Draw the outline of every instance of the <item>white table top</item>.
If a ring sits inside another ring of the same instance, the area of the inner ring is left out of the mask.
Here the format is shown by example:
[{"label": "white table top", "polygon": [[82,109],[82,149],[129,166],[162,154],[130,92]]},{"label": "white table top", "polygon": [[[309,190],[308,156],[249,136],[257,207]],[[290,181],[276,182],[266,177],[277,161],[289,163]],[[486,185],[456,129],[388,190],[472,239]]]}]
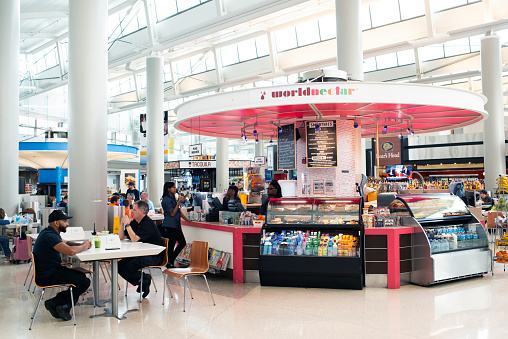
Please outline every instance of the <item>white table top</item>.
[{"label": "white table top", "polygon": [[153,255],[157,255],[165,249],[165,247],[151,244],[147,243],[137,242],[134,243],[129,240],[120,241],[122,245],[121,249],[116,250],[107,250],[103,248],[92,248],[84,251],[75,255],[76,258],[82,261],[89,261],[102,260],[123,258],[130,257]]},{"label": "white table top", "polygon": [[152,215],[148,215],[150,219],[155,221],[156,220],[164,220],[164,215],[162,214],[156,214]]}]

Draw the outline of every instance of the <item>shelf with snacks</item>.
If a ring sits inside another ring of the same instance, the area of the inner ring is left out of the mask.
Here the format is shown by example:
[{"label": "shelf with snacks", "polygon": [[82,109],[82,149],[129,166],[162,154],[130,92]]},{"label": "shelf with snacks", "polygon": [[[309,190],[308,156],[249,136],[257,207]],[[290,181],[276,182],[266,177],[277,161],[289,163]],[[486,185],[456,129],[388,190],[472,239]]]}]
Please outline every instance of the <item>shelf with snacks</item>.
[{"label": "shelf with snacks", "polygon": [[[362,198],[329,198],[303,199],[291,198],[271,199],[267,209],[267,223],[263,226],[260,244],[259,268],[261,285],[276,286],[339,288],[363,289],[363,227],[360,216],[363,205]],[[306,213],[295,214],[285,206],[306,206]]]}]

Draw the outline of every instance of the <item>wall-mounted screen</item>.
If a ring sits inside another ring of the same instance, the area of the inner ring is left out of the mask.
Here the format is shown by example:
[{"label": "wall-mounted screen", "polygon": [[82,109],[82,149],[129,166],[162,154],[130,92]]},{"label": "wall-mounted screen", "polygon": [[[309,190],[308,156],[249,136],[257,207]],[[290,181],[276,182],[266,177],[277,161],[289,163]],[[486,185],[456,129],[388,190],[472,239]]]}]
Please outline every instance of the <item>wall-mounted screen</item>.
[{"label": "wall-mounted screen", "polygon": [[399,179],[403,179],[412,178],[412,166],[410,165],[387,165],[386,168],[385,172],[387,177],[387,179],[393,179],[391,180]]}]

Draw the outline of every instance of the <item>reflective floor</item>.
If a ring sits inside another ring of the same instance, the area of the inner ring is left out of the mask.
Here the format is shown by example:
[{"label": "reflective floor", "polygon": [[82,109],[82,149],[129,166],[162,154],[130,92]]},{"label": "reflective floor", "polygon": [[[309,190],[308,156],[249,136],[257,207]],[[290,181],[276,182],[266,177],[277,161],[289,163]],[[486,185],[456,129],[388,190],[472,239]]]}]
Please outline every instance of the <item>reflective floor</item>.
[{"label": "reflective floor", "polygon": [[[125,321],[114,318],[92,318],[88,316],[102,313],[103,309],[87,305],[76,306],[77,327],[73,326],[72,321],[65,322],[53,318],[44,307],[40,307],[32,331],[28,330],[31,313],[35,305],[37,293],[28,292],[23,284],[29,264],[16,265],[5,263],[0,265],[0,300],[1,338],[90,338],[94,337],[135,338],[289,338],[297,337],[316,338],[409,338],[417,337],[456,338],[508,338],[508,273],[504,273],[502,264],[495,265],[494,274],[428,287],[410,285],[402,286],[400,290],[390,290],[383,288],[366,288],[360,291],[319,289],[261,287],[257,284],[233,284],[231,280],[210,276],[209,280],[216,302],[215,308],[201,276],[190,278],[194,293],[194,299],[187,298],[187,311],[182,313],[183,289],[177,280],[170,280],[170,286],[175,296],[172,300],[166,292],[166,303],[162,306],[162,275],[159,271],[153,274],[159,291],[155,292],[153,285],[149,296],[140,303],[134,287],[128,288],[128,298],[124,297],[123,282],[121,278],[120,310],[139,309],[127,314]],[[108,299],[110,292],[110,285],[101,278],[101,298]]]}]

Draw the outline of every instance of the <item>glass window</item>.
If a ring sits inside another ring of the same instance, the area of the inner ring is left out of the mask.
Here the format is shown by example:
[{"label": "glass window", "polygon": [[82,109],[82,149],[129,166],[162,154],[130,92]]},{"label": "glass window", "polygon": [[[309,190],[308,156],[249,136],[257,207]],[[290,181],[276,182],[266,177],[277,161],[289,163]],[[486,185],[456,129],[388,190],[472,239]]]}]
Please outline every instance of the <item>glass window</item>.
[{"label": "glass window", "polygon": [[167,82],[172,80],[171,75],[171,67],[169,63],[166,64],[165,63],[163,68],[164,72],[164,81]]},{"label": "glass window", "polygon": [[189,59],[184,59],[173,63],[173,70],[175,77],[180,78],[190,75],[191,66],[190,61]]},{"label": "glass window", "polygon": [[508,29],[503,29],[505,30],[500,30],[495,33],[500,37],[500,42],[502,45],[507,43],[508,41]]},{"label": "glass window", "polygon": [[311,21],[297,25],[295,26],[297,39],[298,46],[303,46],[318,42],[320,41],[319,29],[317,20],[313,20],[315,21]]},{"label": "glass window", "polygon": [[108,17],[108,36],[111,37],[114,35],[118,35],[117,31],[119,31],[120,27],[120,18],[118,13],[116,13]]},{"label": "glass window", "polygon": [[257,57],[255,40],[253,39],[248,39],[250,40],[243,41],[237,44],[239,60],[240,62],[252,59],[254,59]]},{"label": "glass window", "polygon": [[423,0],[399,0],[401,20],[404,20],[421,16],[425,15],[425,5]]},{"label": "glass window", "polygon": [[377,27],[400,21],[400,17],[398,0],[379,0],[370,4],[370,11],[371,15],[372,27]]},{"label": "glass window", "polygon": [[48,52],[45,57],[46,61],[46,67],[49,68],[50,68],[57,65],[58,63],[56,53],[56,46],[55,48]]},{"label": "glass window", "polygon": [[190,74],[196,74],[201,73],[206,71],[206,65],[204,60],[199,60],[204,56],[202,55],[197,55],[190,58],[190,63],[192,66]]},{"label": "glass window", "polygon": [[196,6],[200,4],[200,0],[177,0],[178,13],[179,12],[181,12],[192,7]]},{"label": "glass window", "polygon": [[371,58],[368,58],[363,60],[363,70],[364,72],[368,72],[373,71],[377,69],[375,56]]},{"label": "glass window", "polygon": [[35,67],[36,73],[39,73],[47,69],[46,65],[45,60],[43,57],[35,62]]},{"label": "glass window", "polygon": [[214,54],[212,53],[210,53],[207,57],[205,61],[206,69],[207,71],[214,70],[215,68]]},{"label": "glass window", "polygon": [[396,53],[391,53],[389,54],[382,55],[376,57],[377,67],[378,69],[382,69],[394,67],[398,66],[397,61],[397,57]]},{"label": "glass window", "polygon": [[336,20],[334,15],[330,15],[319,19],[318,21],[319,27],[319,32],[321,40],[322,41],[332,39],[336,37]]},{"label": "glass window", "polygon": [[480,41],[483,36],[483,33],[482,35],[478,35],[469,37],[470,48],[471,52],[479,52],[481,43]]},{"label": "glass window", "polygon": [[372,28],[372,25],[370,13],[370,6],[367,4],[361,6],[361,14],[362,26],[362,30],[366,30]]},{"label": "glass window", "polygon": [[256,49],[257,51],[257,56],[260,57],[269,55],[269,48],[267,35],[263,35],[265,36],[262,36],[255,38]]},{"label": "glass window", "polygon": [[157,20],[160,21],[173,15],[177,14],[178,11],[176,3],[176,0],[155,0],[155,9]]},{"label": "glass window", "polygon": [[410,64],[414,64],[415,62],[415,56],[414,51],[415,50],[411,49],[409,50],[408,50],[397,52],[398,64],[400,66]]},{"label": "glass window", "polygon": [[143,74],[139,74],[135,75],[137,76],[138,83],[141,89],[146,88],[147,84],[146,83],[146,73],[141,73]]},{"label": "glass window", "polygon": [[452,8],[463,5],[467,4],[467,0],[432,0],[432,8],[434,12],[437,12]]},{"label": "glass window", "polygon": [[129,21],[127,19],[129,18],[124,18],[124,20],[122,23],[122,29],[123,27],[122,34],[120,35],[124,36],[129,34],[138,30],[138,24],[136,16]]},{"label": "glass window", "polygon": [[238,63],[239,61],[238,51],[237,46],[236,44],[228,46],[219,49],[221,57],[222,65],[225,66]]},{"label": "glass window", "polygon": [[444,57],[444,53],[443,44],[436,44],[427,46],[419,48],[418,49],[419,57],[421,62],[429,60],[437,59],[442,58]]},{"label": "glass window", "polygon": [[444,49],[445,57],[446,57],[463,54],[470,53],[470,49],[469,40],[468,38],[462,38],[464,39],[459,39],[448,41],[443,44],[444,45]]},{"label": "glass window", "polygon": [[291,27],[278,31],[275,32],[276,50],[279,52],[285,51],[293,48],[297,47],[297,43],[296,32],[294,27]]}]

